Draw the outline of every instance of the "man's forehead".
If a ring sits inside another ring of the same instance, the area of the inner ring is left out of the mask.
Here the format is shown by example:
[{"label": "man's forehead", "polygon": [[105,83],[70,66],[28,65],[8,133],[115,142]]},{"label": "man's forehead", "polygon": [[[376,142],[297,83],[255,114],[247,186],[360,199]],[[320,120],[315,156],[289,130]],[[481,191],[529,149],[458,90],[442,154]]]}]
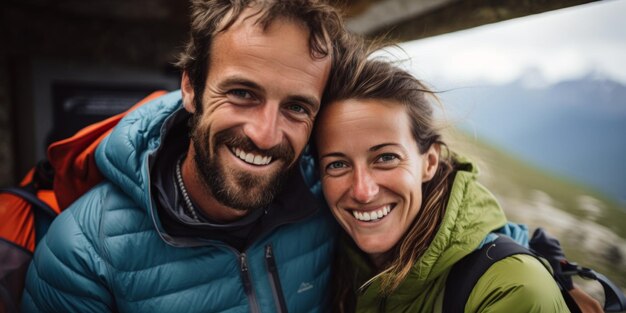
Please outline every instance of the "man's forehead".
[{"label": "man's forehead", "polygon": [[[242,13],[238,19],[226,30],[216,35],[210,49],[210,63],[219,62],[225,59],[231,59],[240,51],[239,57],[266,58],[265,62],[287,63],[290,56],[297,56],[296,62],[287,67],[296,68],[302,68],[308,65],[318,68],[325,68],[323,76],[327,76],[330,66],[331,57],[314,57],[311,52],[309,33],[307,26],[290,18],[276,18],[266,28],[255,20],[259,18],[258,10],[249,9]],[[246,60],[240,59],[238,63],[242,63]]]},{"label": "man's forehead", "polygon": [[215,29],[216,33],[214,35],[230,31],[234,28],[246,27],[258,32],[262,33],[270,26],[277,21],[287,21],[301,26],[306,29],[307,27],[305,22],[296,19],[292,17],[282,16],[278,16],[268,19],[264,16],[267,14],[267,9],[257,6],[252,5],[245,8],[240,12],[236,12],[233,10],[228,11],[226,15],[222,19],[219,24]]},{"label": "man's forehead", "polygon": [[227,33],[238,32],[235,30],[240,30],[244,29],[248,34],[253,34],[258,36],[262,36],[269,31],[269,29],[276,26],[276,24],[289,24],[298,27],[306,34],[302,39],[306,39],[308,51],[312,58],[319,59],[324,59],[329,56],[332,56],[332,50],[330,39],[323,40],[328,43],[327,54],[316,53],[311,45],[311,36],[313,36],[309,27],[306,22],[294,16],[288,15],[277,15],[270,18],[264,15],[268,13],[266,8],[256,7],[253,5],[246,8],[239,13],[238,16],[234,16],[236,13],[231,10],[220,22],[218,27],[216,27],[216,33],[213,34],[213,40]]}]

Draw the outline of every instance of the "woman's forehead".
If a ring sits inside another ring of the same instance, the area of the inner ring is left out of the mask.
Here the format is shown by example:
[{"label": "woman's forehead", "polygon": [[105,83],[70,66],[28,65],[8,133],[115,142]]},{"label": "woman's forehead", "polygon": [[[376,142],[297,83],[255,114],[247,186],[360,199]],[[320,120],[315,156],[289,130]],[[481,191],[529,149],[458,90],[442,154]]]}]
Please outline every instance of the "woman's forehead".
[{"label": "woman's forehead", "polygon": [[344,145],[357,143],[370,144],[379,144],[378,141],[403,141],[401,137],[406,135],[410,136],[410,125],[406,111],[403,106],[398,103],[378,100],[355,100],[351,99],[330,104],[322,113],[318,119],[316,138],[319,150],[334,145]]}]

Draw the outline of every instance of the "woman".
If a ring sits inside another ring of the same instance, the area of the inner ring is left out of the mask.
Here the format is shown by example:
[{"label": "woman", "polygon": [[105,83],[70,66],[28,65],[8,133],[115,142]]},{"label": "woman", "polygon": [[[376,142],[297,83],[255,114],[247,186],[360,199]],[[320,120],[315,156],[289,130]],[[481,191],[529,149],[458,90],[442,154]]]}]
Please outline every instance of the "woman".
[{"label": "woman", "polygon": [[[318,116],[314,139],[319,163],[323,193],[333,214],[348,236],[343,243],[336,272],[336,298],[332,312],[441,312],[446,277],[453,264],[476,249],[490,233],[507,223],[504,214],[491,194],[476,181],[477,172],[472,164],[448,151],[433,120],[433,110],[428,98],[432,93],[419,81],[406,72],[386,62],[372,60],[351,65],[329,83],[327,103]],[[465,307],[465,312],[569,312],[557,286],[544,266],[532,256],[516,255],[497,262],[478,281]]]}]

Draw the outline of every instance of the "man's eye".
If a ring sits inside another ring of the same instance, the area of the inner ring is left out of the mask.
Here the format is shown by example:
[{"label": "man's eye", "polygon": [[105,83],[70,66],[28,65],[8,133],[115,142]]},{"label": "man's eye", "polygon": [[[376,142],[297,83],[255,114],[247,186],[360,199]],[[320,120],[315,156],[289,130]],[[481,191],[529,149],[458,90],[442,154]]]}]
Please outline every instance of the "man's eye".
[{"label": "man's eye", "polygon": [[228,92],[229,94],[242,99],[252,99],[253,97],[253,95],[249,92],[245,90],[240,89],[236,89]]},{"label": "man's eye", "polygon": [[307,113],[306,109],[301,105],[297,104],[291,104],[287,106],[287,109],[293,112],[298,113]]}]

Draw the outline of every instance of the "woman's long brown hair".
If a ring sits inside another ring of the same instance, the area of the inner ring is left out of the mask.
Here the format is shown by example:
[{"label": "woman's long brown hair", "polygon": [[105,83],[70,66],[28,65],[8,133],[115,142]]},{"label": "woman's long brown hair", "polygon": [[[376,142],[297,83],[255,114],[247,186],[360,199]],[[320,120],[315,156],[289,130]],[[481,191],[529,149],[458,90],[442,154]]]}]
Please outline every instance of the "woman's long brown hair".
[{"label": "woman's long brown hair", "polygon": [[[325,96],[325,103],[331,103],[349,99],[377,99],[389,101],[404,106],[411,120],[411,131],[421,153],[425,153],[433,144],[441,147],[438,168],[433,178],[422,185],[422,204],[419,212],[407,231],[385,257],[387,261],[374,278],[381,280],[381,298],[391,294],[407,276],[414,265],[427,249],[436,233],[444,215],[454,174],[454,166],[441,135],[434,123],[432,100],[437,101],[435,93],[417,79],[407,72],[386,61],[366,58],[366,55],[355,53],[342,60],[341,69],[331,75]],[[361,286],[356,286],[351,265],[339,251],[334,273],[334,305],[333,312],[354,312],[355,294]]]}]

